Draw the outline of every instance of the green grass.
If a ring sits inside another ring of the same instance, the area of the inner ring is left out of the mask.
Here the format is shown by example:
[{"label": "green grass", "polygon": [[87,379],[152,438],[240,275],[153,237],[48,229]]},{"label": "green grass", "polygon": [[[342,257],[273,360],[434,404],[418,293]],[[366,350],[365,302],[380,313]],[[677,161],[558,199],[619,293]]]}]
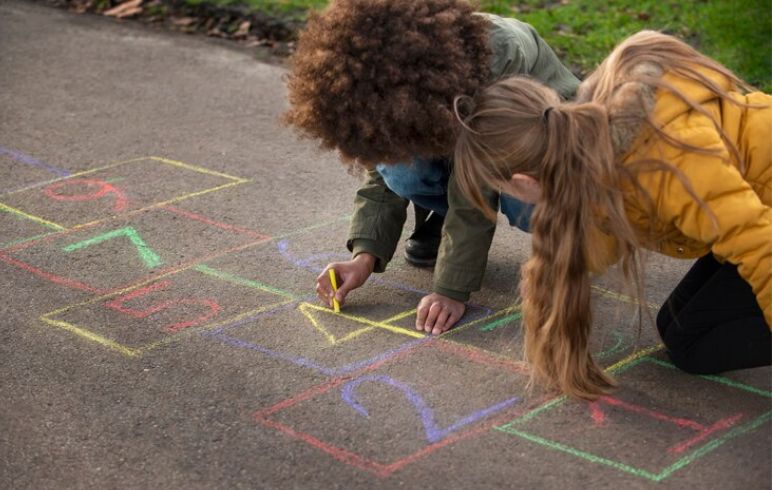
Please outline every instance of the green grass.
[{"label": "green grass", "polygon": [[[482,10],[520,19],[533,25],[566,63],[581,74],[585,74],[607,55],[617,42],[642,29],[662,30],[686,40],[703,52],[726,65],[748,81],[766,92],[772,92],[772,0],[480,0]],[[321,9],[327,4],[327,0],[186,0],[190,3],[239,4],[274,15],[303,19],[309,9]]]},{"label": "green grass", "polygon": [[617,42],[642,29],[660,30],[684,39],[701,51],[729,67],[751,83],[768,92],[772,91],[772,2],[768,0],[614,0],[576,0],[549,2],[534,0],[519,2],[500,0],[483,0],[482,9],[503,15],[516,17],[533,25],[566,63],[585,73],[593,68],[607,55]]}]

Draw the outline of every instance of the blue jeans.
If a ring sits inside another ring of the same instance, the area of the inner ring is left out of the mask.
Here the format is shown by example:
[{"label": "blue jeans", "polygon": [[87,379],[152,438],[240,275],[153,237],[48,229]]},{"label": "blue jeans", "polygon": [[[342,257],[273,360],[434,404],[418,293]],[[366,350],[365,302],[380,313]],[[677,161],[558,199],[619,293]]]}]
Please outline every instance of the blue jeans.
[{"label": "blue jeans", "polygon": [[[447,214],[448,209],[447,190],[450,173],[450,162],[445,159],[424,159],[416,158],[412,163],[390,164],[379,164],[376,168],[383,178],[388,188],[401,197],[409,200],[421,207],[434,211],[443,216]],[[499,196],[501,212],[508,218],[510,224],[526,232],[530,232],[530,219],[534,205],[525,203],[503,194]]]}]

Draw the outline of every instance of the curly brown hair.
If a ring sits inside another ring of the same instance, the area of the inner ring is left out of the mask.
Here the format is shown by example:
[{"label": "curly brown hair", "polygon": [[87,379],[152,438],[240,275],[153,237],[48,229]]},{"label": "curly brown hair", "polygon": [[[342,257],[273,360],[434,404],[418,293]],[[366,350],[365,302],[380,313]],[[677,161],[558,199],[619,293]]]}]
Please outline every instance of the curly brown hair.
[{"label": "curly brown hair", "polygon": [[284,121],[297,129],[301,135],[319,140],[322,148],[338,150],[344,161],[365,165],[410,161],[414,157],[448,156],[452,153],[457,126],[452,107],[454,96],[473,95],[490,76],[488,21],[482,15],[474,15],[474,6],[466,0],[334,0],[326,9],[311,16],[298,41],[297,50],[291,59],[292,68],[287,78],[290,108],[284,115]]}]

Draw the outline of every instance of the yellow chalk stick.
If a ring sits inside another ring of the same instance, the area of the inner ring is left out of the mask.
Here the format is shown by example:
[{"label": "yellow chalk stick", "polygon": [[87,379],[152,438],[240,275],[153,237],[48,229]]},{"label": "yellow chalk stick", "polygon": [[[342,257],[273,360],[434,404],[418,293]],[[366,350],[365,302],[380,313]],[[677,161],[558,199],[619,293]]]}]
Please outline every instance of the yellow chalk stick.
[{"label": "yellow chalk stick", "polygon": [[[331,284],[333,289],[333,292],[336,293],[338,288],[337,287],[336,277],[334,269],[328,269]],[[333,304],[334,312],[339,313],[340,311],[340,305],[337,299],[333,298]]]}]

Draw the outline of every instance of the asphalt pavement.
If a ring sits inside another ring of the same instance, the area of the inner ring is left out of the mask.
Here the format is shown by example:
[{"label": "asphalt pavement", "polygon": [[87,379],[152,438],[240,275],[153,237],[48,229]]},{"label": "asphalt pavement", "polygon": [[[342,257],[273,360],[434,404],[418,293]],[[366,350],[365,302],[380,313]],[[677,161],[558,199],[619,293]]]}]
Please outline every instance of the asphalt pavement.
[{"label": "asphalt pavement", "polygon": [[[527,386],[516,292],[517,269],[528,255],[529,237],[500,223],[482,290],[474,295],[461,325],[439,338],[428,338],[412,329],[417,301],[431,289],[431,271],[410,267],[398,253],[386,273],[375,275],[337,315],[314,299],[314,279],[326,263],[346,257],[345,240],[357,180],[331,155],[298,138],[276,120],[286,106],[282,66],[263,63],[252,52],[227,43],[15,0],[0,2],[0,318],[0,487],[13,489],[196,488],[437,488],[676,488],[769,489],[772,484],[772,369],[763,368],[707,377],[687,375],[670,365],[648,320],[639,329],[635,307],[614,278],[602,278],[594,287],[596,311],[592,350],[619,382],[618,390],[594,403],[576,402]],[[654,256],[647,263],[647,311],[653,313],[690,264]]]}]

